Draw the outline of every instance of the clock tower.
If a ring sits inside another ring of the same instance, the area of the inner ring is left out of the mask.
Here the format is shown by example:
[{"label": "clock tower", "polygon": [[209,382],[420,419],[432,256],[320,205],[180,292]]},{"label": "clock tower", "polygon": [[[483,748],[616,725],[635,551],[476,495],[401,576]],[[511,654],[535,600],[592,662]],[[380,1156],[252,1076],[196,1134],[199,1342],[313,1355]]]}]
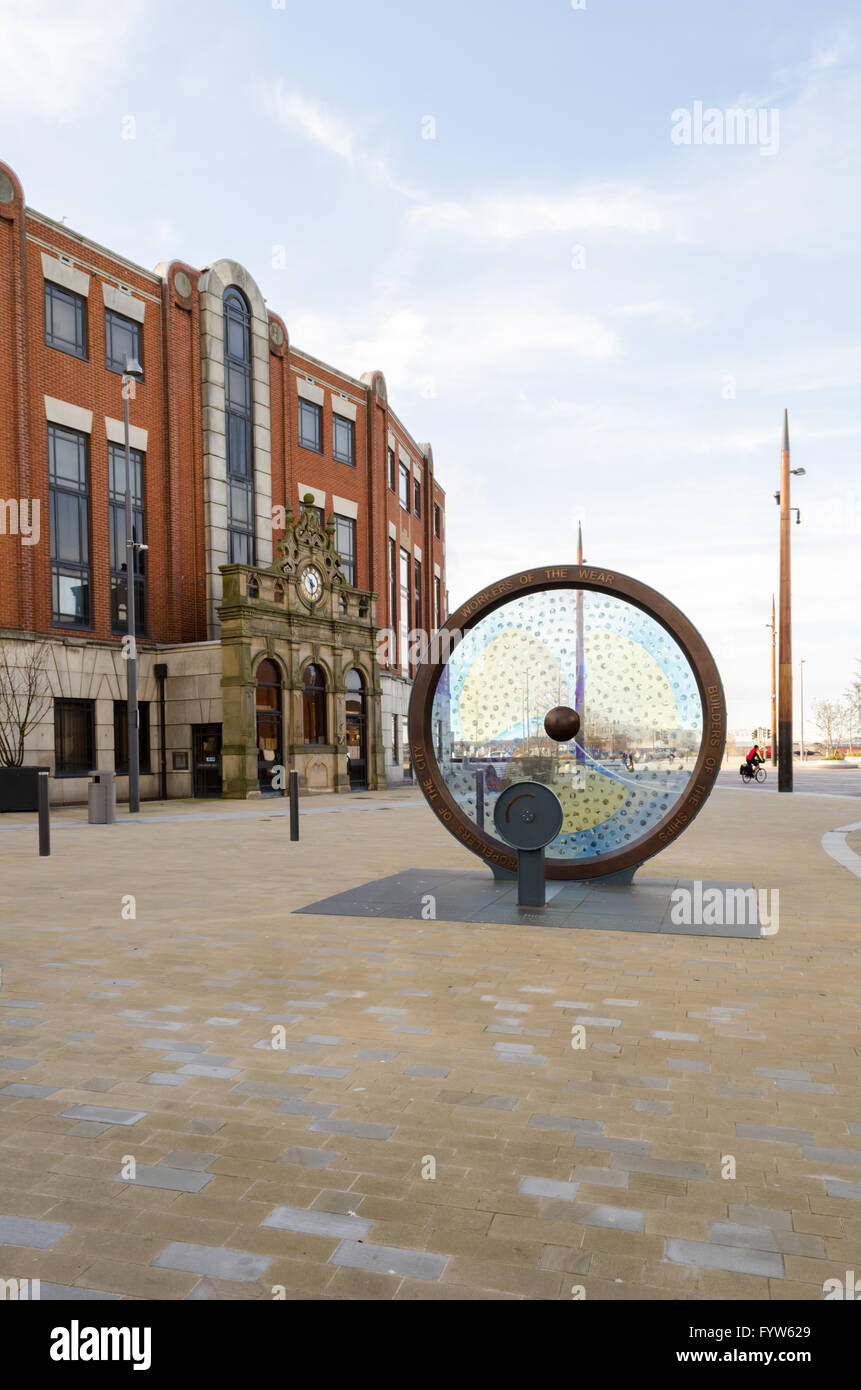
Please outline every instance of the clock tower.
[{"label": "clock tower", "polygon": [[298,770],[300,790],[337,792],[385,786],[385,761],[381,725],[380,675],[376,657],[376,594],[356,589],[347,582],[334,541],[334,517],[325,524],[311,494],[304,495],[298,518],[287,508],[285,532],[272,565],[264,569],[238,564],[222,566],[223,599],[219,609],[222,650],[223,734],[223,795],[242,798],[284,794],[289,770]]}]

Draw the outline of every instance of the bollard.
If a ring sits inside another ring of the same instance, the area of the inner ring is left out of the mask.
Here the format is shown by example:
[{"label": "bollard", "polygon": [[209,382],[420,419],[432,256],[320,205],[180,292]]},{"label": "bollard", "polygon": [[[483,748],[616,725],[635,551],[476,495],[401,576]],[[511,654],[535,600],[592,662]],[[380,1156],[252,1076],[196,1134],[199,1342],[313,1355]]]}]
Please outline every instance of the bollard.
[{"label": "bollard", "polygon": [[299,812],[298,789],[298,771],[292,770],[289,774],[289,804],[290,826],[290,841],[299,841]]},{"label": "bollard", "polygon": [[50,856],[50,814],[49,791],[49,771],[40,769],[37,781],[37,798],[39,841],[39,853],[40,857]]},{"label": "bollard", "polygon": [[478,829],[482,831],[485,829],[485,783],[484,770],[481,769],[475,772],[476,795],[476,821]]}]

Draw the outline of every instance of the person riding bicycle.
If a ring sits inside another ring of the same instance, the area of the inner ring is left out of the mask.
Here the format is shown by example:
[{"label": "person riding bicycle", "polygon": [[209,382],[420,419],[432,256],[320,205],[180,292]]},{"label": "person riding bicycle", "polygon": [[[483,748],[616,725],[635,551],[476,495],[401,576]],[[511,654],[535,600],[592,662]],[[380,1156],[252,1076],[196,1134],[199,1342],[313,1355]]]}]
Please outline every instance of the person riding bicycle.
[{"label": "person riding bicycle", "polygon": [[755,775],[757,768],[766,761],[758,745],[755,743],[746,756],[745,760],[751,776]]}]

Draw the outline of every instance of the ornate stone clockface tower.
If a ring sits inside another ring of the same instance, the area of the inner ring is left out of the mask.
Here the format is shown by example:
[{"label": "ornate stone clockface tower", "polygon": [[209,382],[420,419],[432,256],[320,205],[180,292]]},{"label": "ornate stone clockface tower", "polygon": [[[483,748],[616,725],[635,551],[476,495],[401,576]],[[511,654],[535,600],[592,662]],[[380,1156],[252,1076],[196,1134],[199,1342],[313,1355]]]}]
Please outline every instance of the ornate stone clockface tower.
[{"label": "ornate stone clockface tower", "polygon": [[285,534],[268,569],[235,564],[221,567],[224,596],[218,612],[221,624],[223,715],[223,795],[238,798],[283,794],[289,770],[298,770],[300,789],[343,792],[358,788],[385,786],[385,766],[380,713],[380,683],[376,657],[376,595],[353,588],[346,581],[334,543],[334,518],[324,526],[312,495],[306,493],[298,519],[287,509]]}]

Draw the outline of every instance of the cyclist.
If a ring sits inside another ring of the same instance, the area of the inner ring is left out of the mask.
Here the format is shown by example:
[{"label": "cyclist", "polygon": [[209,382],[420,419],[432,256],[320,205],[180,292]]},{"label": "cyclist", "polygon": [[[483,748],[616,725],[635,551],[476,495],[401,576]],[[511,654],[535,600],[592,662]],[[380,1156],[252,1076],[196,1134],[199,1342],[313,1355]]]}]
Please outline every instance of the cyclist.
[{"label": "cyclist", "polygon": [[750,776],[754,776],[758,767],[766,761],[760,750],[758,745],[754,744],[745,759]]}]

